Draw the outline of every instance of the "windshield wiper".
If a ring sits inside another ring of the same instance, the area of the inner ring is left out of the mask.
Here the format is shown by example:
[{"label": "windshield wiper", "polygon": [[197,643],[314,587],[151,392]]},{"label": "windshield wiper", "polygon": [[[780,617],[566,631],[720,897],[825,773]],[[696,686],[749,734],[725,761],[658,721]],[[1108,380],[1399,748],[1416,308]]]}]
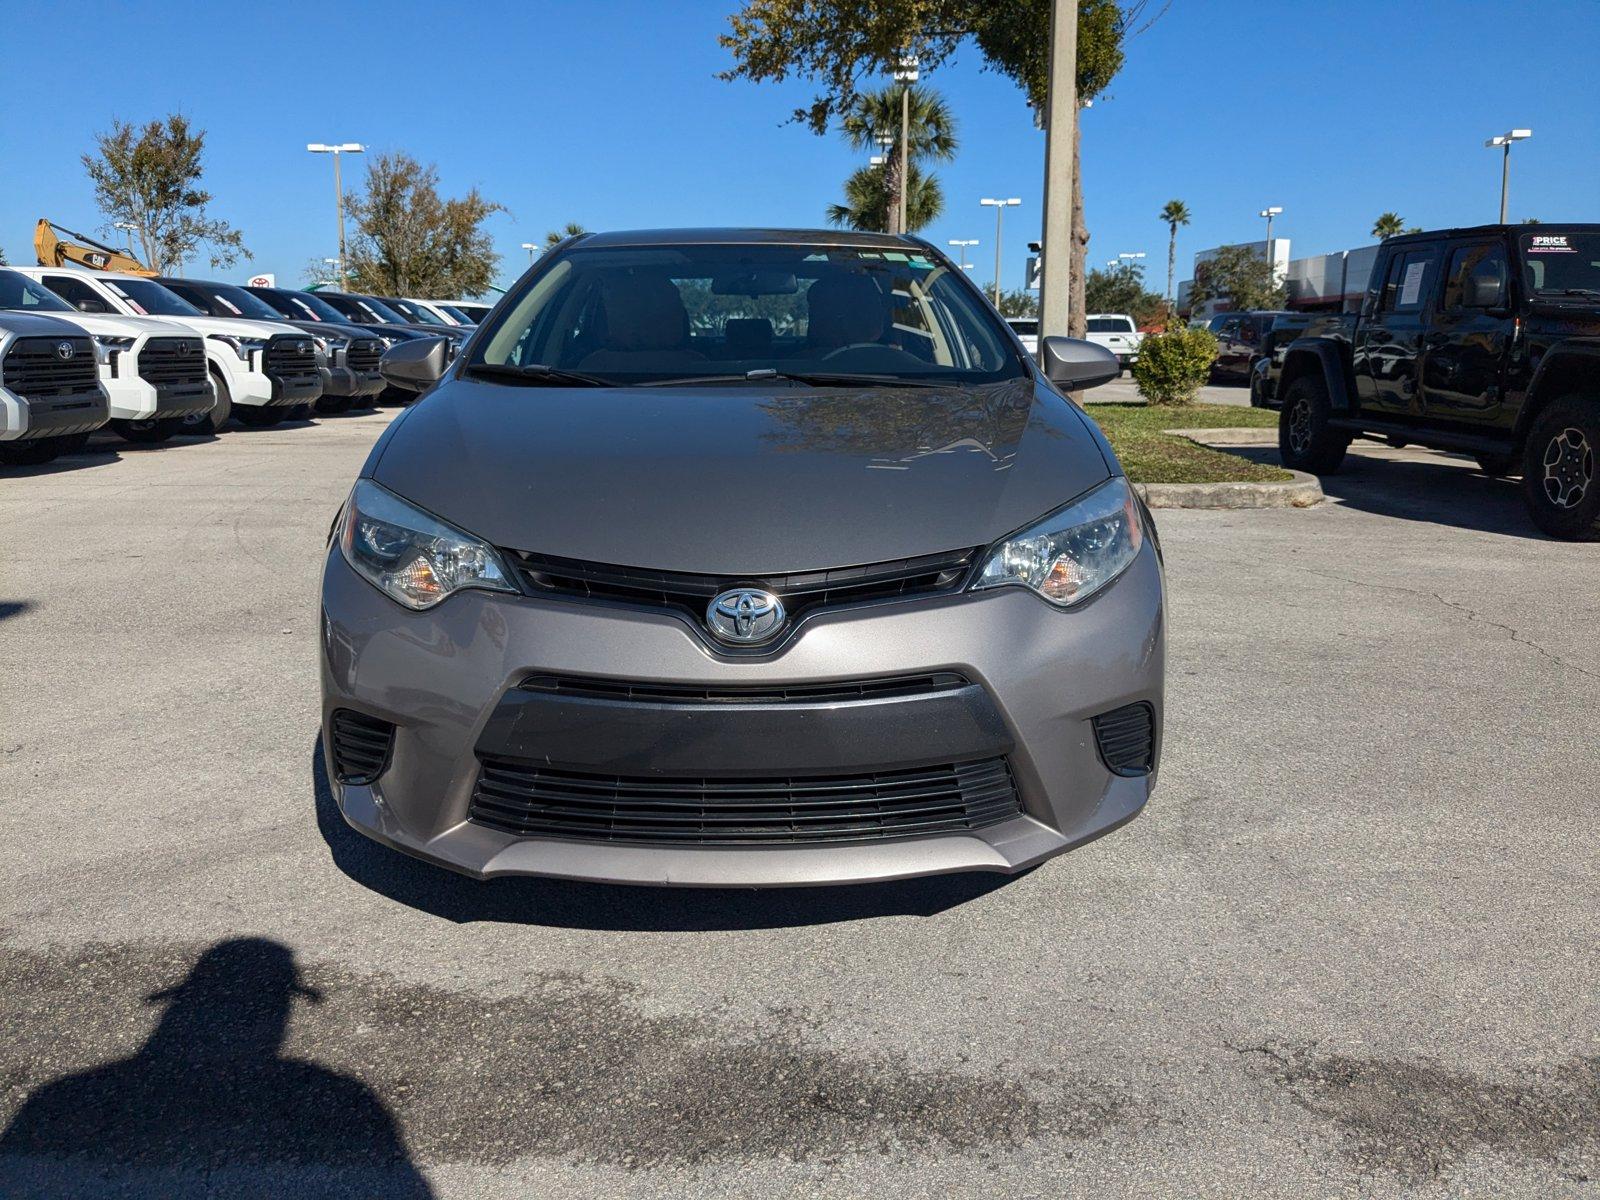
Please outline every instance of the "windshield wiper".
[{"label": "windshield wiper", "polygon": [[468,365],[464,372],[470,376],[478,376],[530,386],[615,387],[614,383],[601,377],[555,368],[542,364],[528,364],[523,366],[489,363],[474,363]]},{"label": "windshield wiper", "polygon": [[840,386],[892,387],[897,388],[925,388],[950,386],[934,382],[880,374],[797,372],[767,368],[761,368],[738,374],[709,375],[678,377],[652,381],[635,385],[644,387],[696,386],[723,383],[758,383],[775,380],[791,381],[817,387]]}]

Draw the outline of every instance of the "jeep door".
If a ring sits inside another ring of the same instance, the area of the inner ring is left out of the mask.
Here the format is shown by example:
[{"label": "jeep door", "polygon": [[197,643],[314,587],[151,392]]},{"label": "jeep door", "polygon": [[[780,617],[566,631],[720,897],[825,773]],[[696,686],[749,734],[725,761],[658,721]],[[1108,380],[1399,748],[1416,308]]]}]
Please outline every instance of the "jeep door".
[{"label": "jeep door", "polygon": [[1442,300],[1425,338],[1422,374],[1423,405],[1428,418],[1482,425],[1499,423],[1504,413],[1503,374],[1513,339],[1514,324],[1509,297],[1511,284],[1506,249],[1501,239],[1474,239],[1449,244]]},{"label": "jeep door", "polygon": [[1421,416],[1422,408],[1419,379],[1424,337],[1433,308],[1441,255],[1438,242],[1397,246],[1389,250],[1375,296],[1369,298],[1370,314],[1358,323],[1353,348],[1354,370],[1361,410],[1384,416]]}]

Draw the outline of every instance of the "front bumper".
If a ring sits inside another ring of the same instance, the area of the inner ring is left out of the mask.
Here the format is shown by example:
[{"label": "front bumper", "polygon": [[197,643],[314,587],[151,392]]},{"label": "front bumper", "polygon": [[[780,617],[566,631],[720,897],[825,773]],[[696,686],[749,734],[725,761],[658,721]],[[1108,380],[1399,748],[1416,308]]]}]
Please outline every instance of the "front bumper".
[{"label": "front bumper", "polygon": [[106,424],[111,413],[105,389],[97,384],[93,389],[47,398],[23,396],[0,386],[0,441],[19,441],[92,432]]},{"label": "front bumper", "polygon": [[[1149,542],[1121,579],[1078,611],[1059,612],[1020,588],[819,614],[779,651],[764,659],[719,659],[678,617],[658,612],[468,591],[423,614],[404,611],[351,571],[336,547],[329,551],[323,579],[323,731],[328,779],[347,822],[369,837],[442,866],[479,877],[524,874],[641,884],[700,886],[817,885],[968,871],[1016,872],[1110,831],[1136,816],[1150,796],[1157,774],[1116,775],[1102,761],[1090,718],[1132,702],[1153,707],[1159,752],[1164,672],[1164,584],[1156,552]],[[710,846],[575,840],[508,833],[468,820],[484,750],[579,760],[599,769],[672,778],[781,769],[799,775],[835,773],[937,754],[956,760],[1003,753],[1016,786],[1021,813],[976,830],[873,841]],[[685,725],[585,723],[581,709],[544,708],[522,699],[517,685],[534,674],[726,687],[872,679],[937,671],[958,673],[974,686],[965,708],[909,713],[868,701],[786,731],[779,718],[738,704]],[[371,784],[340,783],[332,756],[331,716],[348,708],[397,726],[386,766]]]},{"label": "front bumper", "polygon": [[307,374],[287,375],[269,374],[270,394],[269,403],[274,406],[289,405],[317,400],[322,393],[322,378],[316,369]]}]

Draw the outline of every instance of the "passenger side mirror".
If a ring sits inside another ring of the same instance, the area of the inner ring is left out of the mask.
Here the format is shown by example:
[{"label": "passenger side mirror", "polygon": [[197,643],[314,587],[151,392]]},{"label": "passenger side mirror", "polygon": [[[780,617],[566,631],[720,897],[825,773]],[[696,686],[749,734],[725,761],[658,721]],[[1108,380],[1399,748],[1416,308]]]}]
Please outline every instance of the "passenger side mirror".
[{"label": "passenger side mirror", "polygon": [[1505,304],[1505,282],[1500,276],[1469,275],[1465,282],[1463,301],[1465,307],[1493,310],[1503,308]]},{"label": "passenger side mirror", "polygon": [[435,337],[402,342],[388,349],[381,357],[379,367],[380,373],[387,382],[408,390],[420,392],[432,386],[442,375],[449,359],[449,349],[445,337]]},{"label": "passenger side mirror", "polygon": [[105,302],[96,298],[84,298],[77,302],[76,307],[80,312],[95,314],[107,314],[109,310]]},{"label": "passenger side mirror", "polygon": [[1116,355],[1106,348],[1085,340],[1056,336],[1041,338],[1041,367],[1047,379],[1065,392],[1097,387],[1118,377],[1119,363]]}]

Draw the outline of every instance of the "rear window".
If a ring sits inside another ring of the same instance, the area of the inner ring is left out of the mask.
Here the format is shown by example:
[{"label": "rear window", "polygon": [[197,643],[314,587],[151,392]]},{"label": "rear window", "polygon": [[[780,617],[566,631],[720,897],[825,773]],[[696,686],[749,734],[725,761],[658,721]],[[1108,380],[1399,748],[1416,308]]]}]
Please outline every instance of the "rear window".
[{"label": "rear window", "polygon": [[1135,331],[1132,319],[1121,317],[1088,317],[1086,323],[1087,332],[1100,333],[1130,333]]},{"label": "rear window", "polygon": [[1530,232],[1519,236],[1524,282],[1529,292],[1546,295],[1574,295],[1587,298],[1600,297],[1600,232],[1576,232],[1556,233]]}]

